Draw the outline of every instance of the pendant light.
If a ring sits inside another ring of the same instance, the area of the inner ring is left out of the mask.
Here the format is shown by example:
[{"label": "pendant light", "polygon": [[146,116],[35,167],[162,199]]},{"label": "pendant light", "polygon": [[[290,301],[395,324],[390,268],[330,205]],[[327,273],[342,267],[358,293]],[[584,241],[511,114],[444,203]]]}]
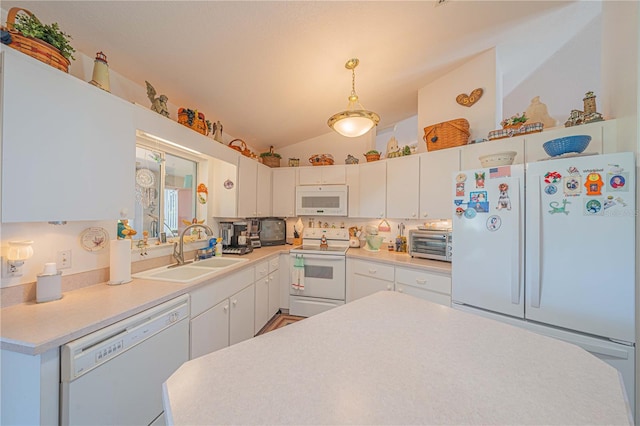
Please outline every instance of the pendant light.
[{"label": "pendant light", "polygon": [[352,89],[351,94],[348,98],[349,102],[346,110],[335,114],[329,118],[327,124],[334,130],[344,136],[349,137],[357,137],[365,134],[372,128],[379,123],[380,117],[376,113],[367,110],[360,104],[359,99],[355,91],[355,69],[360,62],[356,57],[346,61],[345,68],[352,71]]}]

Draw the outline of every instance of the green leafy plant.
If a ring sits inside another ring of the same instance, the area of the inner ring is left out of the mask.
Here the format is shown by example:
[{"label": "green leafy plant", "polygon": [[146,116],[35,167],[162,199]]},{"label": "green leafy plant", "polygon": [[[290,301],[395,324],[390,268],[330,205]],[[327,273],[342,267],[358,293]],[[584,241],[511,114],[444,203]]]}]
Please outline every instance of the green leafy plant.
[{"label": "green leafy plant", "polygon": [[50,25],[41,23],[35,16],[26,14],[20,14],[16,16],[16,21],[14,25],[14,29],[20,32],[24,36],[39,39],[49,44],[58,49],[63,56],[68,59],[75,59],[73,55],[75,50],[70,44],[71,36],[65,33],[60,29],[58,24],[54,23]]},{"label": "green leafy plant", "polygon": [[376,150],[371,150],[367,152],[366,151],[365,155],[380,155],[381,153]]},{"label": "green leafy plant", "polygon": [[522,115],[518,114],[512,116],[502,121],[501,124],[503,127],[520,123],[522,124],[526,122],[528,120],[528,116],[527,118],[523,112]]}]

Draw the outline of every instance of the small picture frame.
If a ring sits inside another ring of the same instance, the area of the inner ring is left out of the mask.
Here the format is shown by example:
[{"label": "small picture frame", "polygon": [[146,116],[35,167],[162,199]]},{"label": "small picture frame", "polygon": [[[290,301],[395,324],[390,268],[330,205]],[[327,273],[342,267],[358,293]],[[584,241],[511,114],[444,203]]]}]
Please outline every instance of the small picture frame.
[{"label": "small picture frame", "polygon": [[164,232],[160,233],[160,242],[162,243],[166,243],[167,241],[166,234],[167,233]]}]

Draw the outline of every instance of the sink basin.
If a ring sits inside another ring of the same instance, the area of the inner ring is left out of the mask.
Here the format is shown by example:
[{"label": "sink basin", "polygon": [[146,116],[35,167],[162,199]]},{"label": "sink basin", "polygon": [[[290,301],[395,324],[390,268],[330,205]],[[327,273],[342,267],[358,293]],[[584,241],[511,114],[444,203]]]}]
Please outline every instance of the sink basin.
[{"label": "sink basin", "polygon": [[220,257],[213,257],[206,259],[198,261],[188,265],[196,267],[217,268],[222,268],[234,265],[238,263],[247,261],[247,259],[243,259]]},{"label": "sink basin", "polygon": [[139,278],[144,279],[185,283],[191,282],[209,275],[213,276],[217,273],[236,264],[247,261],[247,259],[215,258],[210,258],[204,260],[175,267],[165,266],[137,273],[132,275],[133,278]]}]

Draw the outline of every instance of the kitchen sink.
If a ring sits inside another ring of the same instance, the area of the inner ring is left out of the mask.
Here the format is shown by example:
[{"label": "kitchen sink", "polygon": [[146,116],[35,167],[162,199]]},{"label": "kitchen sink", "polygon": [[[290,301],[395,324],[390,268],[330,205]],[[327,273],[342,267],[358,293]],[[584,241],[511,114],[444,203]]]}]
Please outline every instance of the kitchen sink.
[{"label": "kitchen sink", "polygon": [[179,266],[175,266],[171,265],[153,269],[131,275],[135,278],[184,283],[189,283],[205,276],[213,276],[217,273],[236,264],[247,261],[247,259],[211,258]]}]

